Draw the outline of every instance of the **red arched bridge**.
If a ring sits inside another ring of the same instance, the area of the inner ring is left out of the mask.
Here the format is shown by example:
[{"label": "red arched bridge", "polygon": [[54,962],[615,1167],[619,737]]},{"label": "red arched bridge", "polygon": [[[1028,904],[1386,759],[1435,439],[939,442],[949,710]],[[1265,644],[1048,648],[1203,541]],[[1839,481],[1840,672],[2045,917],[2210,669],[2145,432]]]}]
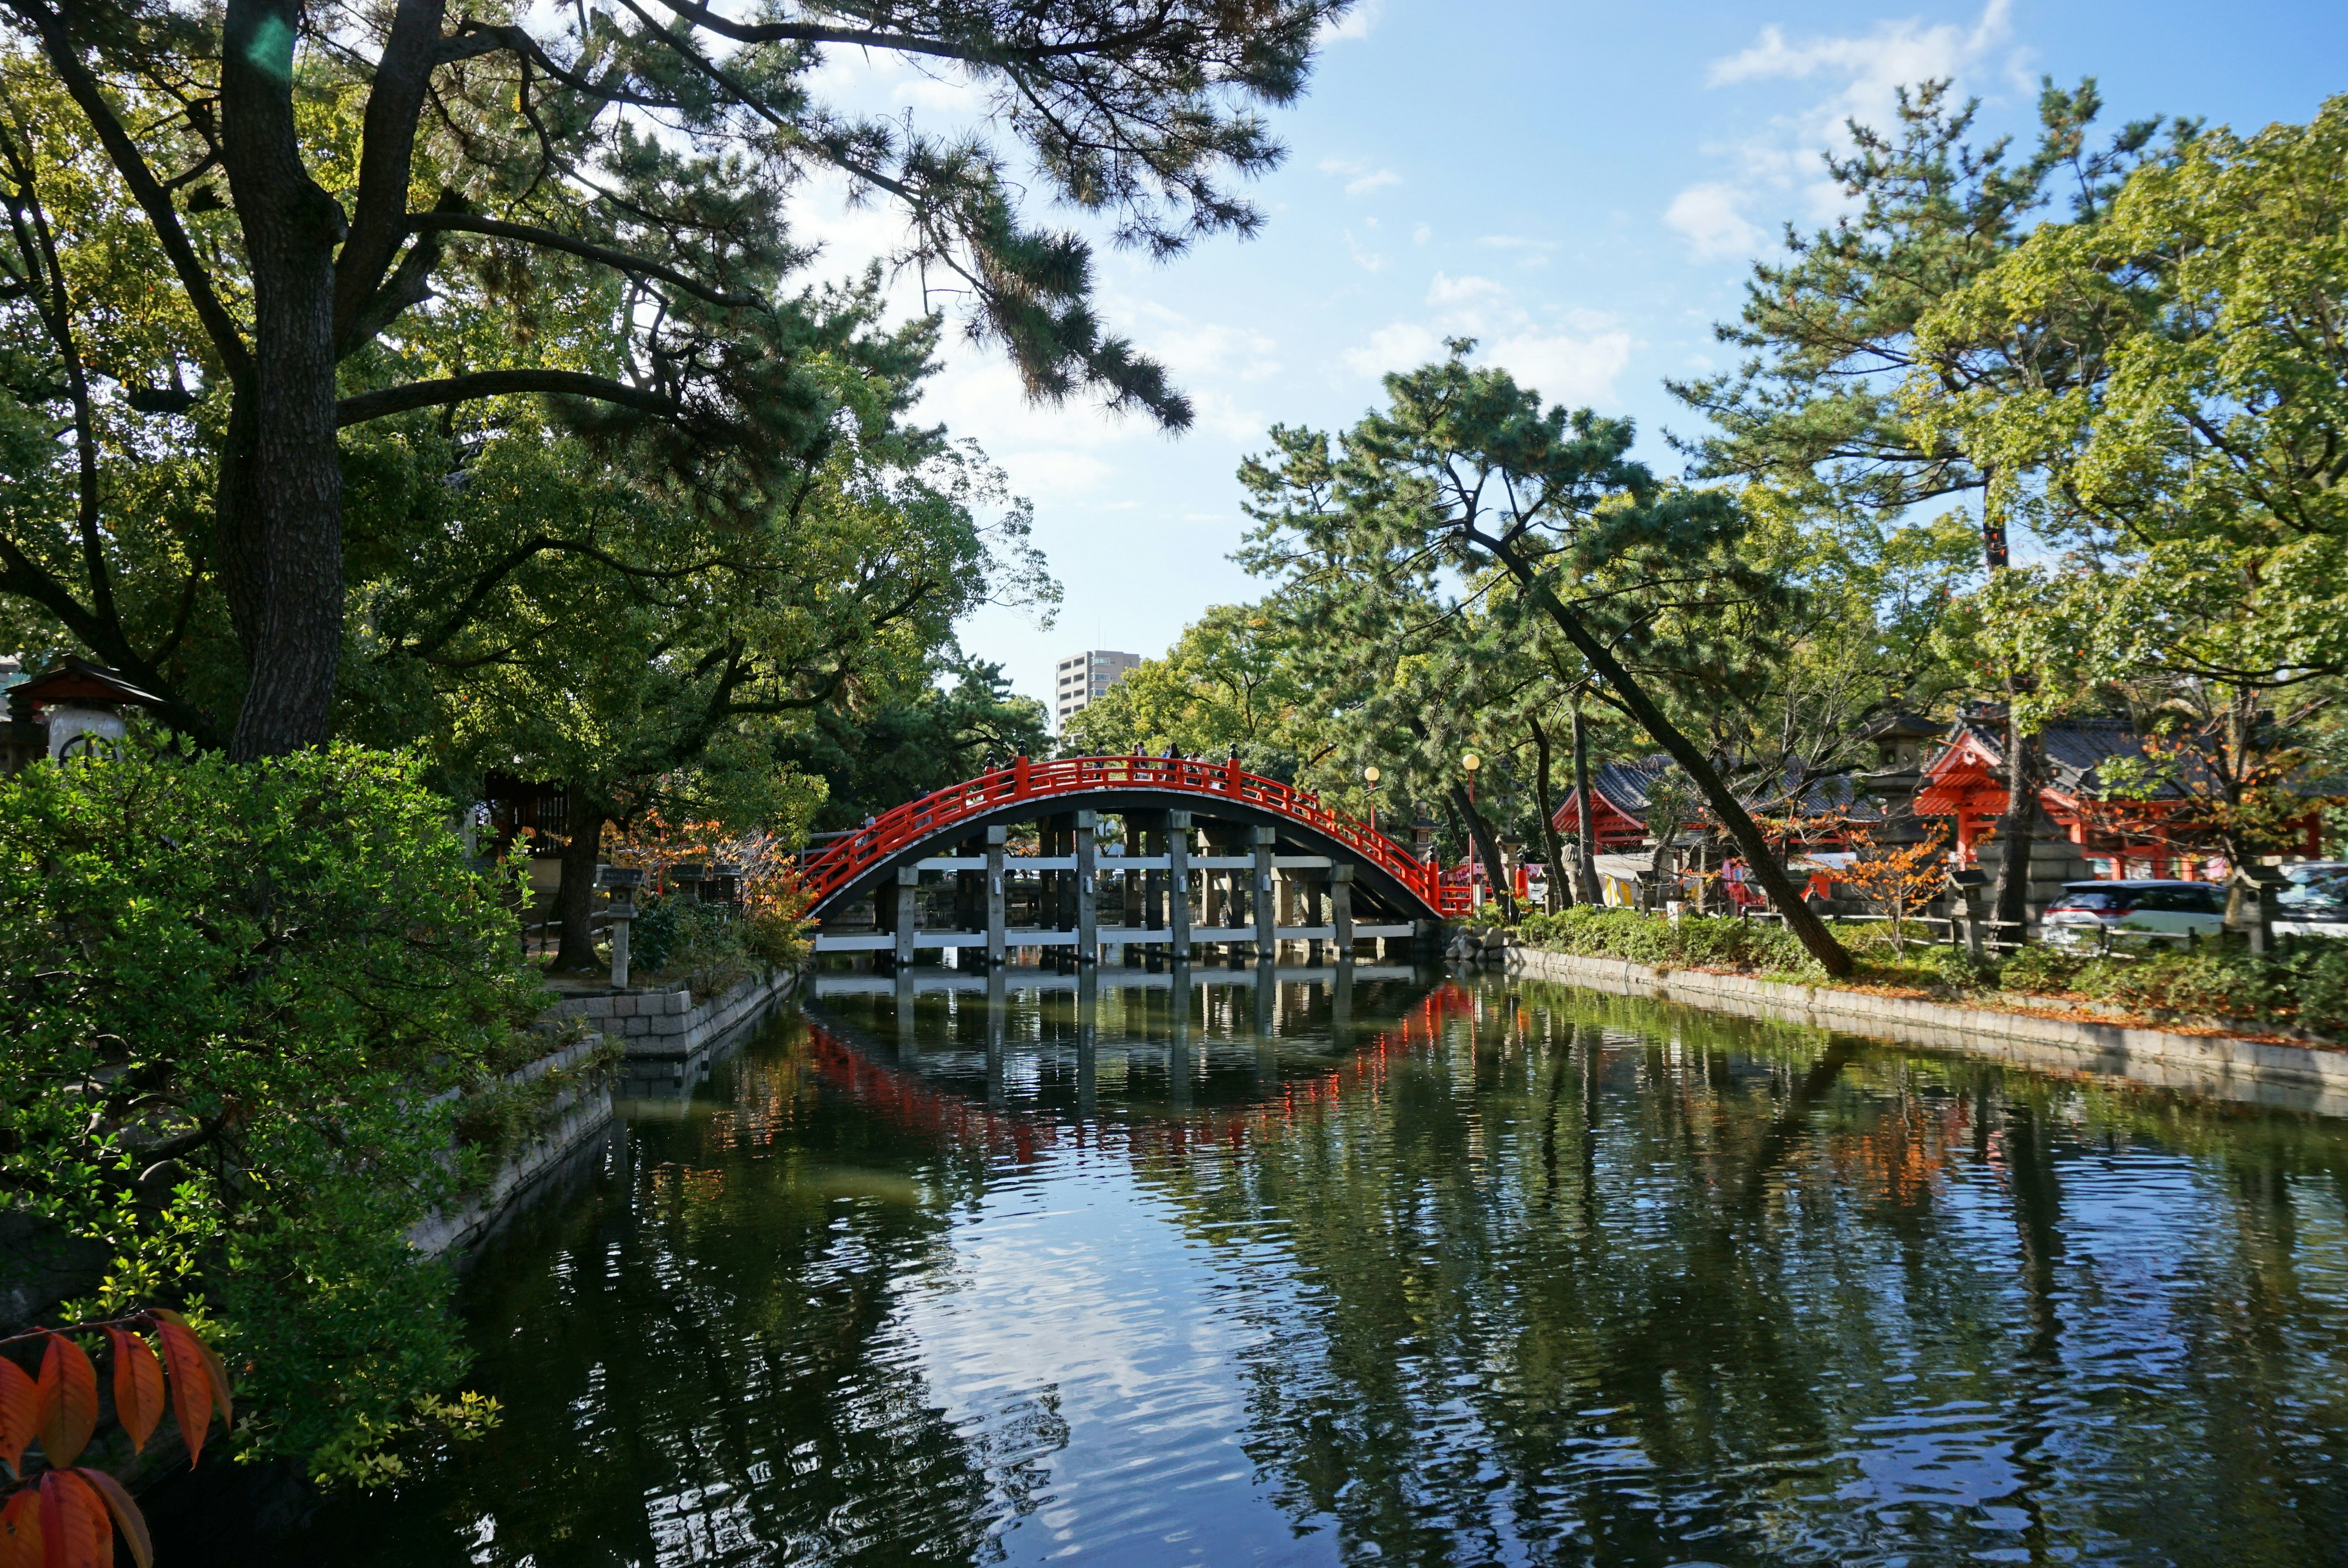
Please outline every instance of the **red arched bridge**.
[{"label": "red arched bridge", "polygon": [[[1316,795],[1227,764],[1138,756],[1098,756],[1014,763],[897,807],[808,856],[801,866],[822,951],[870,951],[903,965],[920,949],[970,948],[993,966],[1018,948],[1045,949],[1056,961],[1094,962],[1105,945],[1137,958],[1185,960],[1200,946],[1271,958],[1282,942],[1329,944],[1342,958],[1362,939],[1390,941],[1425,935],[1445,913],[1465,908],[1468,894],[1375,830],[1323,805]],[[1102,844],[1103,818],[1122,820],[1123,843]],[[1014,825],[1035,823],[1033,852]],[[873,914],[869,927],[856,917],[869,897]]]}]

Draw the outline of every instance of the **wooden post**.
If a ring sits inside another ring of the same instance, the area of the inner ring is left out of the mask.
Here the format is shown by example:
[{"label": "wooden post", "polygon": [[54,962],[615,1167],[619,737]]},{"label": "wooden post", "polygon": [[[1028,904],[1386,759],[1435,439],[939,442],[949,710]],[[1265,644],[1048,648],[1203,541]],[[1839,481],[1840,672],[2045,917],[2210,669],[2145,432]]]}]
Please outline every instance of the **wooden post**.
[{"label": "wooden post", "polygon": [[1075,859],[1074,920],[1077,937],[1077,962],[1081,969],[1097,964],[1099,955],[1097,917],[1097,813],[1082,809],[1073,814]]},{"label": "wooden post", "polygon": [[1352,885],[1354,866],[1340,863],[1331,868],[1329,889],[1337,961],[1342,966],[1350,965],[1354,958],[1354,923],[1351,901]]},{"label": "wooden post", "polygon": [[1006,962],[1006,895],[1004,883],[1008,825],[996,824],[985,829],[985,962],[990,972],[997,970]]},{"label": "wooden post", "polygon": [[914,939],[918,925],[918,892],[920,871],[917,865],[909,864],[898,867],[895,879],[895,921],[892,928],[894,939],[893,951],[897,974],[909,974],[914,961]]},{"label": "wooden post", "polygon": [[1252,912],[1254,917],[1256,956],[1260,963],[1270,965],[1277,962],[1278,941],[1276,934],[1278,912],[1272,855],[1278,830],[1269,825],[1260,825],[1252,828],[1253,865]]},{"label": "wooden post", "polygon": [[[1190,923],[1189,852],[1190,843],[1191,814],[1187,810],[1171,810],[1167,813],[1166,842],[1169,859],[1167,914],[1169,952],[1174,962],[1187,967],[1192,956]],[[1187,970],[1177,978],[1182,995],[1181,1006],[1187,1019]]]},{"label": "wooden post", "polygon": [[1120,922],[1128,935],[1121,948],[1125,967],[1138,968],[1143,958],[1144,946],[1131,940],[1130,933],[1145,925],[1144,907],[1147,875],[1130,868],[1134,860],[1147,856],[1148,834],[1138,813],[1128,813],[1125,817],[1125,852],[1128,864],[1120,876]]}]

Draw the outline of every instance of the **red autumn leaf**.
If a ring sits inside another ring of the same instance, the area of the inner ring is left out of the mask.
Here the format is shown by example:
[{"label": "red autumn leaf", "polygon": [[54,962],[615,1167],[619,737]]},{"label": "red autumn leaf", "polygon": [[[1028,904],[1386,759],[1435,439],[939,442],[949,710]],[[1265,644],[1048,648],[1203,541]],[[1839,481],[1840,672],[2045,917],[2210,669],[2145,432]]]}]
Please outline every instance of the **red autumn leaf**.
[{"label": "red autumn leaf", "polygon": [[0,1356],[0,1460],[5,1460],[12,1474],[21,1475],[22,1451],[38,1430],[38,1398],[36,1383],[14,1361]]},{"label": "red autumn leaf", "polygon": [[149,1314],[160,1326],[175,1326],[185,1334],[201,1358],[214,1406],[218,1409],[224,1427],[233,1427],[233,1409],[230,1384],[225,1369],[219,1358],[207,1342],[195,1334],[180,1315],[169,1309],[154,1308]]},{"label": "red autumn leaf", "polygon": [[94,1431],[98,1408],[96,1370],[86,1353],[67,1336],[49,1333],[36,1387],[39,1403],[38,1430],[45,1458],[50,1466],[62,1469],[72,1465]]},{"label": "red autumn leaf", "polygon": [[170,1401],[192,1466],[200,1460],[211,1413],[210,1376],[195,1335],[182,1322],[165,1319],[158,1313],[159,1330],[163,1345],[163,1356],[169,1369]]},{"label": "red autumn leaf", "polygon": [[117,1416],[131,1440],[134,1453],[143,1449],[166,1409],[163,1368],[143,1337],[110,1326],[105,1329],[112,1350],[112,1382]]},{"label": "red autumn leaf", "polygon": [[51,1470],[43,1474],[40,1483],[40,1518],[44,1568],[113,1568],[113,1528],[103,1501],[76,1471]]},{"label": "red autumn leaf", "polygon": [[39,1524],[40,1496],[37,1487],[27,1486],[15,1492],[0,1509],[0,1568],[43,1568],[42,1539]]},{"label": "red autumn leaf", "polygon": [[112,1475],[95,1469],[80,1468],[74,1472],[98,1492],[130,1549],[138,1568],[151,1568],[153,1554],[151,1539],[143,1515],[128,1492]]}]

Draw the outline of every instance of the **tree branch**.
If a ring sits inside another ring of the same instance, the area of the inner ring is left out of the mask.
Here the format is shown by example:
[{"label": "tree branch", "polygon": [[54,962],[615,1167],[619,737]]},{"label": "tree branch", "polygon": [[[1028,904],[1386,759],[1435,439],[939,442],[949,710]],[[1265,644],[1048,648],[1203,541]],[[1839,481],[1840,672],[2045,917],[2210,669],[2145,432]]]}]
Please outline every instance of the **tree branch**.
[{"label": "tree branch", "polygon": [[100,83],[82,60],[61,16],[35,0],[4,0],[9,9],[28,23],[39,36],[45,55],[91,126],[149,223],[229,376],[240,382],[252,376],[252,357],[238,327],[221,301],[165,190],[108,102]]},{"label": "tree branch", "polygon": [[659,279],[722,308],[764,308],[766,302],[757,297],[727,294],[664,264],[538,227],[458,212],[437,211],[408,214],[405,221],[410,230],[465,231],[499,237],[563,251],[630,273]]},{"label": "tree branch", "polygon": [[345,397],[336,405],[337,427],[346,427],[403,412],[491,396],[530,393],[582,397],[633,408],[673,420],[683,418],[687,410],[677,399],[603,376],[551,369],[510,369],[416,383]]}]

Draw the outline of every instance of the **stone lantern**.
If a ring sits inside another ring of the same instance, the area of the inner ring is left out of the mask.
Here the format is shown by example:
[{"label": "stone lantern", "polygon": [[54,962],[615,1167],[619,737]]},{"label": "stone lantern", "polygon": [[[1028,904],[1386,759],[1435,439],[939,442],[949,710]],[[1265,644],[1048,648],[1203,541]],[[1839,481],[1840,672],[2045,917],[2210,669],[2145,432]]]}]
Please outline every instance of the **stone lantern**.
[{"label": "stone lantern", "polygon": [[57,762],[112,755],[128,733],[129,717],[136,710],[160,713],[167,706],[164,700],[134,685],[114,671],[70,656],[47,672],[9,686],[5,765],[9,772],[42,756]]},{"label": "stone lantern", "polygon": [[627,989],[629,983],[630,948],[630,925],[635,914],[634,895],[644,879],[642,869],[604,865],[597,868],[596,886],[608,891],[611,897],[605,912],[609,925],[611,953],[611,985],[615,989]]}]

